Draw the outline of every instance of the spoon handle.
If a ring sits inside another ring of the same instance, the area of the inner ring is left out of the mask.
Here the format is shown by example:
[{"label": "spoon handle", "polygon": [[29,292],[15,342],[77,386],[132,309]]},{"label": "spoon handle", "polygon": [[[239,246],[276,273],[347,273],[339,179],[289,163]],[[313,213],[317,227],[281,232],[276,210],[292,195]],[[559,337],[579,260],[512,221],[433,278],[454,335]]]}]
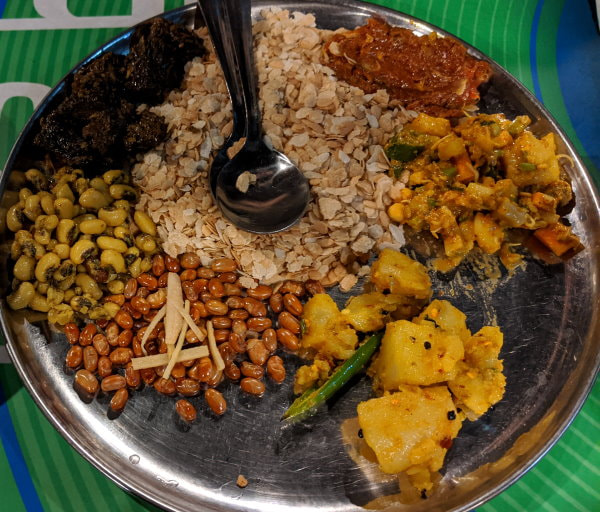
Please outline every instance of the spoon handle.
[{"label": "spoon handle", "polygon": [[239,67],[239,73],[243,90],[246,108],[246,140],[254,142],[262,140],[261,116],[258,99],[258,84],[254,65],[251,8],[251,0],[221,0],[222,4],[227,4],[228,11],[233,14],[230,19],[233,38],[233,52],[236,56]]},{"label": "spoon handle", "polygon": [[245,116],[246,111],[241,79],[238,72],[239,67],[238,56],[234,48],[232,25],[232,18],[237,16],[236,10],[230,9],[229,3],[222,0],[198,0],[197,4],[201,11],[205,22],[216,54],[221,66],[232,103],[233,121],[234,129],[240,133],[233,133],[230,140],[236,140],[242,137],[246,121]]}]

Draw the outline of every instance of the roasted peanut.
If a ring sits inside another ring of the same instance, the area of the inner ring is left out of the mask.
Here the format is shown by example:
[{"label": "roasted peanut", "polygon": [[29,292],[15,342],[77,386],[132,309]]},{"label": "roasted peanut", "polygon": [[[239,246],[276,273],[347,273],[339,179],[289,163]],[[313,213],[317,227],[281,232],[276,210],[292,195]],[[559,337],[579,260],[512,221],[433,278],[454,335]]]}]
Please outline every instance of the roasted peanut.
[{"label": "roasted peanut", "polygon": [[241,373],[246,377],[251,377],[257,379],[261,379],[264,375],[264,369],[260,366],[256,364],[247,361],[243,361],[240,368]]},{"label": "roasted peanut", "polygon": [[196,396],[200,391],[200,385],[198,381],[194,379],[190,378],[178,378],[176,381],[176,389],[178,393],[184,396]]},{"label": "roasted peanut", "polygon": [[107,356],[101,356],[98,361],[97,369],[98,375],[101,379],[102,378],[106,377],[112,374],[112,363]]},{"label": "roasted peanut", "polygon": [[97,332],[97,328],[94,324],[90,323],[85,326],[82,330],[80,335],[79,342],[81,346],[88,346],[92,344],[93,338]]},{"label": "roasted peanut", "polygon": [[226,272],[219,274],[217,277],[218,280],[225,284],[233,284],[237,282],[238,276],[236,273],[232,272]]},{"label": "roasted peanut", "polygon": [[241,380],[240,384],[240,388],[245,392],[253,395],[260,396],[264,393],[265,389],[265,384],[259,380],[250,377],[246,377]]},{"label": "roasted peanut", "polygon": [[174,272],[178,273],[180,271],[181,267],[179,262],[177,258],[174,258],[168,255],[165,255],[165,264],[166,270],[170,272]]},{"label": "roasted peanut", "polygon": [[205,302],[206,311],[213,315],[217,315],[222,316],[227,314],[229,308],[226,304],[216,299],[212,299]]},{"label": "roasted peanut", "polygon": [[240,319],[235,319],[232,321],[232,325],[231,330],[235,333],[239,335],[243,338],[245,338],[246,333],[248,329],[245,321]]},{"label": "roasted peanut", "polygon": [[227,315],[231,320],[246,320],[249,316],[249,314],[246,310],[242,309],[233,309],[235,310],[230,310]]},{"label": "roasted peanut", "polygon": [[105,335],[100,333],[94,335],[92,341],[93,345],[97,352],[101,356],[105,356],[109,354],[110,350],[110,346]]},{"label": "roasted peanut", "polygon": [[230,362],[229,364],[225,366],[224,373],[227,378],[233,381],[236,381],[240,379],[241,375],[240,369],[239,368],[234,362]]},{"label": "roasted peanut", "polygon": [[224,285],[225,295],[229,297],[233,296],[237,296],[240,297],[243,295],[243,291],[241,287],[239,285],[235,284],[227,283],[225,281]]},{"label": "roasted peanut", "polygon": [[188,376],[201,382],[207,382],[211,376],[213,368],[210,358],[205,357],[200,359],[197,363],[188,370]]},{"label": "roasted peanut", "polygon": [[114,317],[115,322],[123,329],[131,329],[133,326],[133,319],[130,313],[129,313],[122,308]]},{"label": "roasted peanut", "polygon": [[192,269],[185,269],[182,273],[181,271],[180,277],[181,281],[193,281],[196,279],[197,275],[196,270]]},{"label": "roasted peanut", "polygon": [[283,295],[283,303],[286,310],[296,316],[300,316],[303,311],[303,307],[297,296],[290,293]]},{"label": "roasted peanut", "polygon": [[278,317],[278,321],[279,327],[284,328],[290,330],[294,334],[300,334],[301,330],[301,325],[299,320],[288,311],[283,311],[285,312],[280,313]]},{"label": "roasted peanut", "polygon": [[219,299],[225,296],[225,290],[222,282],[215,278],[213,278],[208,281],[208,292],[214,297]]},{"label": "roasted peanut", "polygon": [[109,375],[111,376],[104,377],[101,382],[101,388],[103,392],[108,392],[115,391],[119,389],[122,389],[126,387],[126,380],[123,376],[119,375]]},{"label": "roasted peanut", "polygon": [[271,328],[264,330],[262,337],[262,341],[265,347],[269,353],[274,353],[277,348],[277,338],[276,331]]},{"label": "roasted peanut", "polygon": [[153,275],[146,273],[141,273],[137,278],[138,284],[152,291],[157,289],[158,285],[157,279]]},{"label": "roasted peanut", "polygon": [[75,381],[76,385],[86,392],[93,395],[98,391],[99,387],[98,381],[94,375],[90,371],[85,369],[81,369],[76,372],[75,377]]},{"label": "roasted peanut", "polygon": [[262,332],[272,326],[272,322],[271,319],[264,317],[253,317],[246,320],[246,324],[249,330],[258,332]]},{"label": "roasted peanut", "polygon": [[232,323],[231,319],[225,316],[214,316],[211,320],[214,328],[217,329],[227,329],[231,328]]},{"label": "roasted peanut", "polygon": [[215,272],[209,268],[202,267],[197,269],[197,274],[199,278],[207,279],[207,280],[215,277]]},{"label": "roasted peanut", "polygon": [[244,337],[237,333],[231,332],[228,339],[228,342],[231,348],[237,353],[242,354],[246,352],[247,348],[247,343]]},{"label": "roasted peanut", "polygon": [[111,399],[109,406],[114,411],[121,411],[125,406],[128,400],[129,396],[127,389],[123,388],[122,389],[118,389]]},{"label": "roasted peanut", "polygon": [[247,295],[258,300],[265,300],[270,298],[273,292],[270,286],[263,285],[259,285],[253,288],[247,290]]},{"label": "roasted peanut", "polygon": [[76,324],[72,322],[65,324],[64,331],[68,341],[72,345],[78,343],[80,334],[80,330]]},{"label": "roasted peanut", "polygon": [[127,385],[130,388],[135,389],[139,387],[141,383],[141,378],[140,371],[134,369],[129,363],[125,370],[125,377]]},{"label": "roasted peanut", "polygon": [[218,415],[223,415],[226,411],[227,406],[224,398],[222,394],[218,391],[214,389],[207,389],[205,392],[205,398],[209,406],[214,413]]},{"label": "roasted peanut", "polygon": [[132,356],[134,352],[129,348],[124,347],[120,347],[115,349],[110,353],[109,358],[113,365],[124,366],[131,361]]},{"label": "roasted peanut", "polygon": [[296,351],[299,347],[299,339],[295,336],[293,332],[285,328],[281,328],[276,331],[278,340],[285,348],[292,351]]},{"label": "roasted peanut", "polygon": [[98,360],[98,353],[93,346],[86,346],[83,350],[83,363],[85,369],[91,372],[95,372],[97,368]]},{"label": "roasted peanut", "polygon": [[131,344],[133,337],[133,331],[130,329],[124,329],[119,335],[117,339],[118,346],[121,347],[129,347]]},{"label": "roasted peanut", "polygon": [[135,296],[131,298],[130,304],[132,308],[133,308],[144,315],[150,311],[151,307],[150,302],[146,299],[140,296]]},{"label": "roasted peanut", "polygon": [[179,257],[180,266],[186,269],[196,269],[200,266],[201,262],[200,258],[196,253],[186,252]]},{"label": "roasted peanut", "polygon": [[171,395],[175,394],[176,390],[175,382],[171,380],[167,380],[163,378],[160,378],[154,382],[154,387],[157,392],[167,395]]},{"label": "roasted peanut", "polygon": [[325,293],[325,289],[321,283],[315,280],[307,280],[305,283],[305,287],[306,291],[309,295],[313,296],[317,294]]},{"label": "roasted peanut", "polygon": [[120,332],[117,324],[113,320],[105,327],[105,334],[109,345],[114,346],[118,346],[118,336]]},{"label": "roasted peanut", "polygon": [[83,358],[83,350],[81,346],[77,345],[73,345],[68,351],[65,359],[66,365],[70,368],[75,368],[81,365]]},{"label": "roasted peanut", "polygon": [[152,272],[156,278],[160,277],[165,271],[165,263],[163,255],[159,254],[155,254],[152,260]]},{"label": "roasted peanut", "polygon": [[286,376],[286,372],[285,368],[283,364],[283,360],[278,356],[274,355],[275,356],[271,356],[267,362],[267,370],[268,374],[275,382],[280,383],[284,381]]},{"label": "roasted peanut", "polygon": [[230,332],[232,332],[228,329],[216,329],[214,332],[215,339],[217,343],[221,343],[228,340]]},{"label": "roasted peanut", "polygon": [[251,316],[256,317],[265,317],[267,313],[265,305],[261,302],[251,297],[247,297],[243,299],[244,305],[243,307],[248,311]]},{"label": "roasted peanut", "polygon": [[247,353],[249,358],[253,363],[261,366],[265,364],[269,356],[269,352],[266,348],[262,341],[258,339],[249,339],[248,344]]},{"label": "roasted peanut", "polygon": [[134,278],[130,278],[125,285],[123,292],[125,299],[131,299],[136,294],[138,285],[136,279]]},{"label": "roasted peanut", "polygon": [[175,406],[177,414],[181,417],[181,419],[187,422],[191,422],[195,421],[197,416],[197,412],[194,406],[188,401],[184,399],[181,399],[177,401]]},{"label": "roasted peanut", "polygon": [[222,258],[218,259],[214,259],[211,265],[211,269],[215,272],[233,272],[237,269],[237,265],[233,259],[227,258]]}]

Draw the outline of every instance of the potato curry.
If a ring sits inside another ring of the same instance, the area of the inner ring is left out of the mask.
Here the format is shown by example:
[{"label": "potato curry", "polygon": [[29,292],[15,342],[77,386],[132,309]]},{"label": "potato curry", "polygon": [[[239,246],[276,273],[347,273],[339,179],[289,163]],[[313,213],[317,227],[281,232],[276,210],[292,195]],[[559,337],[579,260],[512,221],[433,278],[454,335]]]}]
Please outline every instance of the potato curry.
[{"label": "potato curry", "polygon": [[368,292],[351,298],[341,312],[328,294],[317,294],[307,302],[303,316],[305,331],[301,341],[302,350],[314,360],[297,371],[294,391],[299,394],[323,384],[339,364],[360,350],[359,333],[384,332],[379,352],[369,370],[377,397],[361,403],[357,407],[358,419],[364,441],[375,455],[382,471],[389,473],[405,472],[414,486],[424,495],[433,488],[433,474],[443,467],[444,458],[465,419],[475,420],[503,397],[505,384],[502,361],[498,358],[504,337],[499,327],[485,326],[473,335],[467,326],[465,315],[448,301],[434,300],[428,304],[431,297],[431,282],[425,267],[402,253],[385,248],[372,266]]},{"label": "potato curry", "polygon": [[408,181],[387,211],[391,219],[416,231],[428,231],[443,242],[445,256],[436,262],[439,270],[445,271],[457,266],[475,246],[486,254],[498,254],[505,267],[513,268],[522,258],[510,248],[515,245],[510,232],[515,228],[533,231],[533,235],[558,257],[570,256],[582,248],[579,238],[562,222],[558,210],[572,202],[572,189],[559,163],[554,136],[551,132],[539,139],[526,128],[531,122],[528,116],[519,116],[511,122],[501,114],[484,114],[460,119],[455,127],[446,119],[420,114],[392,138],[385,149],[394,174]]}]

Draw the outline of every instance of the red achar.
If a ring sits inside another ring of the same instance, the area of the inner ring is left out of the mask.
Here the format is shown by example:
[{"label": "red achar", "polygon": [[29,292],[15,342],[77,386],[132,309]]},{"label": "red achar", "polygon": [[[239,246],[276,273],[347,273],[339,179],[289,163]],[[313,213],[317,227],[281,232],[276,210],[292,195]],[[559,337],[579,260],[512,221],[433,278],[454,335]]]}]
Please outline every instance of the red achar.
[{"label": "red achar", "polygon": [[464,115],[463,109],[475,105],[479,99],[478,87],[491,77],[491,69],[489,64],[469,56],[465,47],[458,41],[449,37],[441,37],[434,33],[420,37],[408,29],[392,26],[380,19],[370,18],[366,25],[353,30],[335,34],[325,45],[323,59],[325,64],[333,69],[337,77],[369,93],[373,93],[380,89],[386,89],[392,98],[399,100],[405,107],[440,117],[454,117]]}]

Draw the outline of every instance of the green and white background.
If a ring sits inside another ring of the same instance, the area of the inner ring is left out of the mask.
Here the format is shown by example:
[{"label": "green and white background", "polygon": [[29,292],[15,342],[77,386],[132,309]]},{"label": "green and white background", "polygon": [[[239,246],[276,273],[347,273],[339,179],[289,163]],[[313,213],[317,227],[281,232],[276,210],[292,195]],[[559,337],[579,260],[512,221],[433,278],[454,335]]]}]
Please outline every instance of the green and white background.
[{"label": "green and white background", "polygon": [[[559,121],[594,176],[596,183],[600,184],[600,149],[596,139],[600,133],[600,38],[587,0],[374,0],[379,4],[405,12],[437,25],[471,43],[509,70],[539,98]],[[54,84],[82,58],[127,27],[160,12],[181,6],[190,0],[0,0],[0,169],[4,164],[11,147],[34,107]],[[35,405],[12,367],[0,364],[0,512],[41,511],[51,512],[142,511],[155,509],[122,491],[73,450],[51,426]],[[526,475],[506,491],[478,510],[483,512],[524,511],[600,511],[600,384],[596,384],[584,407],[559,443]]]}]

